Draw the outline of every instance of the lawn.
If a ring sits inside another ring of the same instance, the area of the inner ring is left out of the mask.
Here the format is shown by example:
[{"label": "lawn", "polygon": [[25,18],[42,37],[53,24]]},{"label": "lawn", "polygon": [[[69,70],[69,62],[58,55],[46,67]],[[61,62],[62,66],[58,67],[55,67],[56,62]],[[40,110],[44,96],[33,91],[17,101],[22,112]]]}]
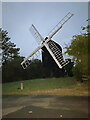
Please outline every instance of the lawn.
[{"label": "lawn", "polygon": [[[36,95],[41,94],[59,95],[82,95],[87,96],[88,94],[88,88],[86,84],[78,83],[75,78],[71,77],[67,77],[69,78],[55,78],[39,79],[27,80],[16,82],[6,83],[5,82],[2,86],[2,91],[3,95],[28,95],[32,94]],[[21,88],[20,87],[21,82],[23,83],[23,84],[24,89],[22,90],[17,88]]]}]

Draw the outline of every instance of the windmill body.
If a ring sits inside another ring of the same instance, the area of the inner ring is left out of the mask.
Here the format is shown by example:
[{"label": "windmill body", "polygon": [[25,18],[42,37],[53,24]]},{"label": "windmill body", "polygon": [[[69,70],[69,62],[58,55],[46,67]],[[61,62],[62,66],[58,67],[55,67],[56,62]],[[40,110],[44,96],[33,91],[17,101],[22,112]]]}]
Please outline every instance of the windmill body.
[{"label": "windmill body", "polygon": [[[58,67],[55,61],[52,57],[50,53],[48,51],[45,46],[43,47],[42,48],[42,60],[44,67],[54,68],[53,67],[55,68]],[[62,53],[62,49],[61,46],[52,40],[51,39],[48,43],[50,49],[52,49],[52,48],[51,44],[52,45],[53,44],[57,47],[55,48],[54,46],[54,49],[53,47],[54,51],[52,50],[53,54],[54,53],[56,48],[56,52],[58,47],[59,51],[58,53]],[[59,55],[60,57],[60,54]]]},{"label": "windmill body", "polygon": [[36,57],[37,57],[40,49],[42,49],[43,53],[42,51],[42,59],[45,66],[46,62],[48,66],[48,63],[50,67],[50,65],[57,66],[61,69],[67,64],[68,64],[68,61],[64,61],[63,55],[62,54],[62,50],[61,46],[57,44],[57,43],[50,39],[63,27],[63,25],[74,15],[69,12],[56,26],[52,29],[48,35],[49,36],[44,39],[40,34],[33,24],[32,23],[31,29],[30,29],[33,35],[38,42],[40,44],[41,44],[38,48],[33,51],[21,64],[24,69],[28,67],[31,63],[35,56]]}]

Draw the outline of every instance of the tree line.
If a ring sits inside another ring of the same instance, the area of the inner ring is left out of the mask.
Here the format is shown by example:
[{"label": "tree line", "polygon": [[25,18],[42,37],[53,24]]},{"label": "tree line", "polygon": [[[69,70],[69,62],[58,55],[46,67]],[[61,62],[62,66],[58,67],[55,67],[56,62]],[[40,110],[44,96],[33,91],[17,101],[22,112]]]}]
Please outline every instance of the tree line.
[{"label": "tree line", "polygon": [[89,44],[88,40],[90,35],[90,27],[89,25],[85,27],[82,27],[82,31],[84,32],[78,35],[74,35],[72,38],[71,44],[68,46],[67,44],[65,48],[66,50],[66,52],[64,52],[70,56],[72,56],[72,61],[74,62],[73,73],[76,78],[78,81],[82,81],[83,79],[87,79],[88,81],[89,77],[89,65],[88,67],[89,61],[89,57],[90,53],[89,48],[90,47]]},{"label": "tree line", "polygon": [[[19,50],[20,52],[20,48],[17,48],[15,44],[11,42],[9,35],[8,37],[8,32],[1,29],[0,30],[0,47],[2,50],[2,82],[10,82],[23,80],[27,80],[39,78],[57,77],[63,77],[68,76],[72,77],[73,75],[78,79],[76,80],[81,80],[83,74],[88,76],[88,42],[88,34],[87,32],[83,34],[79,35],[77,35],[73,36],[70,47],[67,44],[65,48],[66,50],[65,54],[68,54],[69,56],[73,56],[71,60],[70,57],[68,60],[70,61],[69,64],[62,69],[54,68],[56,69],[46,68],[44,67],[42,61],[38,59],[34,59],[31,64],[28,68],[24,70],[21,65],[21,63],[24,59],[26,57],[20,55]],[[89,30],[89,26],[85,27],[87,28],[83,28],[83,29],[88,31]]]}]

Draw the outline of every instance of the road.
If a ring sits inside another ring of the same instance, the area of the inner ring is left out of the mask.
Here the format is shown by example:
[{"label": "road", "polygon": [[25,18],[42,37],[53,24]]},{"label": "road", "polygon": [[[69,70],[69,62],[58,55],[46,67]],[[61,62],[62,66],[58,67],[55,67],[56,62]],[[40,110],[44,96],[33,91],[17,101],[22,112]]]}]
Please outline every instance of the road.
[{"label": "road", "polygon": [[42,95],[35,96],[27,95],[5,95],[7,96],[3,96],[2,103],[3,110],[2,108],[3,114],[3,118],[88,118],[88,97],[71,96],[58,96]]}]

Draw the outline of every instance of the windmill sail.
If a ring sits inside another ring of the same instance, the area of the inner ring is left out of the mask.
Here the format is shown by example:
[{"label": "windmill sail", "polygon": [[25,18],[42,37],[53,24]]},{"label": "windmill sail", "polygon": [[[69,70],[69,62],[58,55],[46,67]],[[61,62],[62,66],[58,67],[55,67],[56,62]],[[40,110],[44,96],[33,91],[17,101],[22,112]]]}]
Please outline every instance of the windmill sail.
[{"label": "windmill sail", "polygon": [[74,14],[72,14],[69,12],[57,25],[49,32],[48,37],[51,39],[62,27]]},{"label": "windmill sail", "polygon": [[[48,44],[48,48],[46,46],[47,50],[50,52],[51,55],[57,64],[59,68],[61,68],[64,67],[65,65],[68,64],[68,61],[64,61],[63,55],[62,55],[62,52],[61,49],[59,48],[55,42],[51,40],[46,43]],[[48,49],[49,49],[49,50]],[[50,51],[51,51],[51,52]]]},{"label": "windmill sail", "polygon": [[46,44],[45,42],[45,46],[48,51],[53,58],[56,63],[60,69],[61,68],[65,66],[65,65],[69,63],[69,61],[64,61],[64,59],[62,53],[56,44],[52,41],[51,42],[51,38],[62,28],[62,26],[74,15],[69,12],[56,26],[51,30],[49,34],[48,33],[49,39],[48,37],[49,40]]},{"label": "windmill sail", "polygon": [[[39,50],[45,45],[45,42],[46,44],[49,40],[48,38],[44,43],[33,51],[21,64],[24,69],[25,69],[31,64],[32,60],[33,59],[37,57],[38,57]],[[40,55],[40,54],[39,53],[39,55]],[[29,59],[30,59],[30,60],[29,61]]]},{"label": "windmill sail", "polygon": [[[24,69],[25,69],[33,62],[31,61],[40,55],[39,51],[43,46],[44,45],[40,46],[31,53],[21,64]],[[39,55],[38,54],[39,52]]]},{"label": "windmill sail", "polygon": [[59,67],[59,68],[63,68],[62,67],[54,54],[53,51],[52,51],[47,43],[45,43],[45,46],[48,51],[52,57],[55,61],[56,63]]},{"label": "windmill sail", "polygon": [[40,44],[43,40],[44,42],[44,39],[40,34],[33,24],[32,25],[30,29],[30,31],[38,44]]}]

